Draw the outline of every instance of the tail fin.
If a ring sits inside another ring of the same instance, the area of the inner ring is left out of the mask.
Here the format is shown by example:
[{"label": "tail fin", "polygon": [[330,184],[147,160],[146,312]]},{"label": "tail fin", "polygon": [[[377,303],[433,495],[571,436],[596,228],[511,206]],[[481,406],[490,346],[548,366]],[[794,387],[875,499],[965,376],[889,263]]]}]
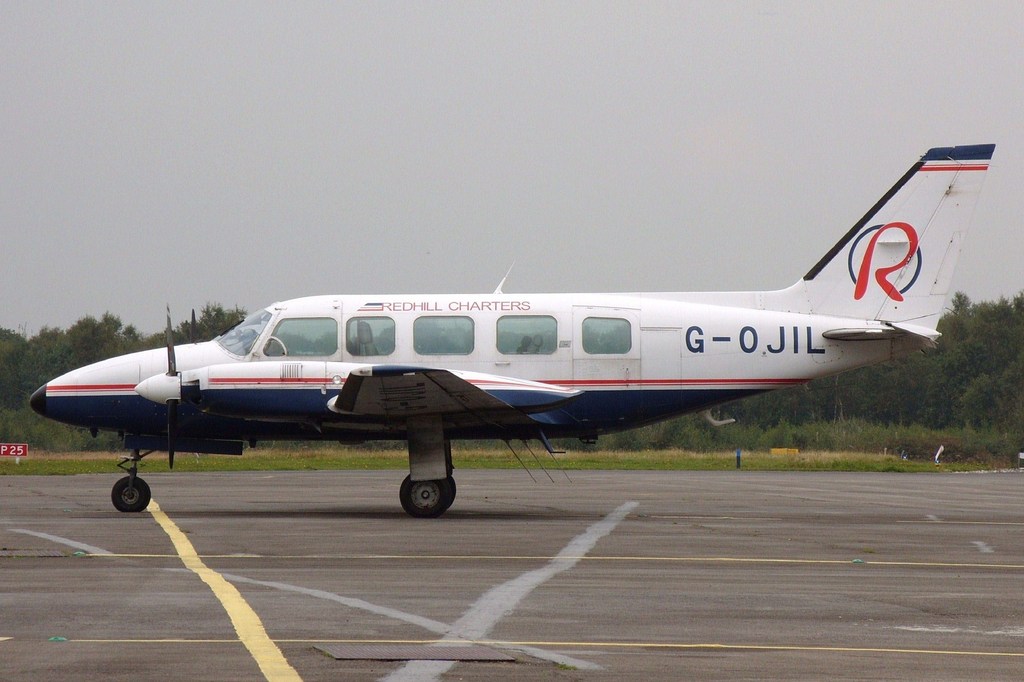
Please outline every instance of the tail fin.
[{"label": "tail fin", "polygon": [[931,148],[798,283],[785,292],[790,296],[798,296],[813,313],[898,323],[910,323],[916,327],[934,328],[943,309],[961,247],[995,144]]}]

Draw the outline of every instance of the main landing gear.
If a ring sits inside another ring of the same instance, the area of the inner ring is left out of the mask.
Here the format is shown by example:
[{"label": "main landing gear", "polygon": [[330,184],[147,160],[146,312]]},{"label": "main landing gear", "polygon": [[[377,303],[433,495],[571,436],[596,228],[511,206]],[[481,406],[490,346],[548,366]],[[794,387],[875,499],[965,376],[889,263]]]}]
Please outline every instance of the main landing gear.
[{"label": "main landing gear", "polygon": [[[131,455],[123,457],[117,466],[129,474],[118,480],[113,486],[111,496],[114,507],[122,512],[140,512],[145,510],[151,500],[151,493],[149,485],[137,475],[138,463],[146,455],[141,455],[139,450],[133,450]],[[130,466],[126,466],[126,462],[131,462]]]},{"label": "main landing gear", "polygon": [[406,475],[400,489],[400,500],[403,508],[409,515],[419,518],[434,518],[443,514],[454,502],[456,495],[456,486],[454,478],[450,475],[444,479],[420,481],[411,481],[411,475]]},{"label": "main landing gear", "polygon": [[455,500],[456,486],[452,473],[451,443],[445,436],[441,416],[430,416],[410,418],[407,423],[410,471],[400,487],[400,499],[403,509],[411,516],[418,518],[435,518],[445,513]]}]

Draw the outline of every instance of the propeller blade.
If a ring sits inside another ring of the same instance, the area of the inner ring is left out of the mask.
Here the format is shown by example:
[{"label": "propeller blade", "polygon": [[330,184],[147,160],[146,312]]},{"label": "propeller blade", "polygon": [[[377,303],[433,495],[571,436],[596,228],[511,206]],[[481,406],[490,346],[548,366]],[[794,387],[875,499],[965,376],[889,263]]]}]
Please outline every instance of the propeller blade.
[{"label": "propeller blade", "polygon": [[169,468],[173,469],[174,463],[174,441],[177,433],[178,407],[179,400],[173,399],[167,401],[168,415],[168,448]]},{"label": "propeller blade", "polygon": [[166,341],[168,356],[168,376],[176,375],[176,363],[174,347],[172,326],[170,312],[168,303],[167,310]]},{"label": "propeller blade", "polygon": [[[179,399],[168,399],[166,403],[168,414],[168,445],[167,443],[169,467],[173,470],[174,456],[174,443],[177,433],[178,409]],[[177,377],[175,352],[169,303],[167,307],[166,330],[166,339],[168,358],[168,366],[167,377]]]}]

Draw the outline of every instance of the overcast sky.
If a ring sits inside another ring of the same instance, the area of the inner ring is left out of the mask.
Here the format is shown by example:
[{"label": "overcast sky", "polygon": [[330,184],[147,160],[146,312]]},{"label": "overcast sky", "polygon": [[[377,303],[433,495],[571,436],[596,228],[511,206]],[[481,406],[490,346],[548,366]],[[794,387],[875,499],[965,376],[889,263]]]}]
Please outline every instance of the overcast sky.
[{"label": "overcast sky", "polygon": [[165,302],[179,320],[208,301],[254,309],[278,300],[320,293],[471,293],[492,291],[514,261],[506,292],[773,289],[794,283],[929,147],[994,142],[998,147],[954,284],[976,301],[1024,291],[1024,41],[1023,2],[518,2],[287,3],[7,2],[0,3],[0,327],[35,332],[109,311],[146,333],[162,329]]}]

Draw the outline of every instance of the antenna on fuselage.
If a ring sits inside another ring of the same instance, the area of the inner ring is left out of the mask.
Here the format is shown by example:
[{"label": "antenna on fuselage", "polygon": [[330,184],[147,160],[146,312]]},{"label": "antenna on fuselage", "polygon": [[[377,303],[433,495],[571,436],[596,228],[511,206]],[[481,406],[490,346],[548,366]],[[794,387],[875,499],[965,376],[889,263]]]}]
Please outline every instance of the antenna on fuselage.
[{"label": "antenna on fuselage", "polygon": [[505,283],[516,263],[517,262],[513,261],[505,275],[501,280],[499,284],[493,293],[496,294],[503,294],[503,287]]}]

